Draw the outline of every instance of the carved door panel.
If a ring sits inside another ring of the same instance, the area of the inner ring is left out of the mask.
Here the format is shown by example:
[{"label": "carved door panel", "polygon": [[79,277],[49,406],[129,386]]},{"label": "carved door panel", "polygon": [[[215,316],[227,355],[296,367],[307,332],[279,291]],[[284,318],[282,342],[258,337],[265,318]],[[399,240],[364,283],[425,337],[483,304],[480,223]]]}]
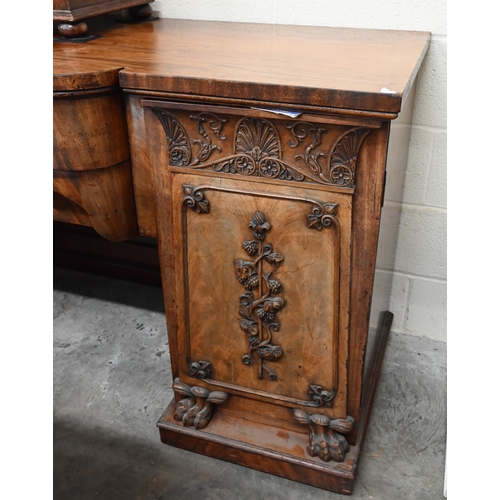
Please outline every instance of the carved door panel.
[{"label": "carved door panel", "polygon": [[213,387],[244,396],[271,400],[277,404],[333,407],[336,415],[345,415],[345,351],[339,338],[339,327],[347,325],[348,286],[342,285],[348,279],[351,208],[351,195],[284,188],[279,186],[179,173],[172,175],[172,202],[177,268],[177,295],[179,302],[179,352],[181,379],[191,382],[189,378],[200,378]]}]

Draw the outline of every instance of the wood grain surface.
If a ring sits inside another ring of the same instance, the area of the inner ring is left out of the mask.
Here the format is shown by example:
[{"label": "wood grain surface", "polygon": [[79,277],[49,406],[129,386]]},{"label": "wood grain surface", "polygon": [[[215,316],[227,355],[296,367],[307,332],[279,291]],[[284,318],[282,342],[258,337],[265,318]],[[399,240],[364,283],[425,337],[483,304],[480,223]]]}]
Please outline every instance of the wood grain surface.
[{"label": "wood grain surface", "polygon": [[[110,66],[121,67],[120,84],[123,88],[278,102],[322,106],[344,109],[392,113],[394,118],[399,111],[425,54],[430,40],[430,33],[377,30],[196,21],[172,19],[161,19],[132,26],[102,23],[95,28],[103,36],[77,47],[64,43],[54,43],[54,74],[66,73],[69,60],[73,66],[72,73],[82,73]],[[389,89],[390,93],[383,93],[383,88]]]}]

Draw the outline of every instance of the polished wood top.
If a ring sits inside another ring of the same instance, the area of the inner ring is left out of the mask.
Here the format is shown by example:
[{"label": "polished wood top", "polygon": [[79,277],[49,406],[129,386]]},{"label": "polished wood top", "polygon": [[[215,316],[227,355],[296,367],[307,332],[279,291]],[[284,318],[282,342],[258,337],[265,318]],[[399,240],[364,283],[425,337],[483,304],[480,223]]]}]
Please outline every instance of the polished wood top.
[{"label": "polished wood top", "polygon": [[[111,21],[96,28],[102,37],[84,44],[54,43],[54,91],[79,89],[79,78],[93,81],[95,86],[106,71],[124,68],[118,73],[122,88],[154,91],[310,105],[376,112],[398,113],[419,69],[430,42],[430,33],[418,32],[218,22],[166,19],[159,19],[133,25],[121,24]],[[393,93],[384,93],[384,87]]]}]

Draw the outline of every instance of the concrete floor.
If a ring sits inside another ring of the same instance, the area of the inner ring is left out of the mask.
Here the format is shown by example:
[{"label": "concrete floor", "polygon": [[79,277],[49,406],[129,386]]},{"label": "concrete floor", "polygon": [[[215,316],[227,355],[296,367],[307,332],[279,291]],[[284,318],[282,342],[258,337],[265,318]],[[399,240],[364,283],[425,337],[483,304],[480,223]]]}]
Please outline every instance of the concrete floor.
[{"label": "concrete floor", "polygon": [[54,268],[54,500],[71,500],[101,498],[107,500],[326,500],[339,499],[422,500],[443,498],[446,424],[446,344],[419,337],[391,334],[354,492],[351,498],[160,444],[156,423],[172,397],[168,343],[160,289],[72,271]]}]

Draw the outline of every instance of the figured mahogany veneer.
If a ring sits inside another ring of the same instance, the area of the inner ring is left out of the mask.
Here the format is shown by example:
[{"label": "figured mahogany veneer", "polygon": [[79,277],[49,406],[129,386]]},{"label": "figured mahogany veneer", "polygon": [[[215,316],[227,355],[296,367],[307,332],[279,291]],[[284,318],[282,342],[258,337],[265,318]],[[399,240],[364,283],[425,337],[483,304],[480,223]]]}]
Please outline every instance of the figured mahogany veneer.
[{"label": "figured mahogany veneer", "polygon": [[[169,20],[161,20],[130,26],[95,20],[101,37],[78,47],[54,44],[55,136],[55,189],[60,207],[55,213],[71,214],[75,223],[98,225],[99,213],[91,203],[105,207],[104,199],[118,207],[123,219],[116,227],[158,240],[175,396],[158,423],[162,442],[341,493],[351,493],[392,320],[389,310],[390,273],[375,273],[382,260],[388,270],[394,261],[399,208],[383,209],[385,186],[389,184],[393,201],[401,200],[404,174],[408,135],[400,143],[403,155],[398,163],[387,163],[391,123],[404,110],[406,123],[410,124],[413,84],[429,43],[429,33]],[[107,194],[112,188],[124,191],[103,197],[85,193],[83,176],[100,172],[100,159],[120,180],[94,182]],[[119,103],[118,88],[123,89],[125,117]],[[101,111],[115,105],[115,111]]]}]

